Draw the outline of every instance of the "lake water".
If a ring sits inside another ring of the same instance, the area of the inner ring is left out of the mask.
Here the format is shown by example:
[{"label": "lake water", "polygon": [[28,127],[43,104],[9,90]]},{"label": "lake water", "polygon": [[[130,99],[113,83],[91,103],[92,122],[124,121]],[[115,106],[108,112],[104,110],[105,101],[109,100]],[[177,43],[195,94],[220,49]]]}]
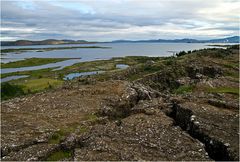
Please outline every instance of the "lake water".
[{"label": "lake water", "polygon": [[25,78],[29,76],[27,75],[17,75],[15,76],[11,76],[3,78],[1,78],[1,82],[6,82],[12,80],[20,79],[21,78]]},{"label": "lake water", "polygon": [[129,67],[129,65],[123,64],[116,64],[116,68],[123,69],[125,69]]},{"label": "lake water", "polygon": [[[104,71],[90,71],[88,72],[73,73],[72,73],[65,75],[66,76],[62,79],[67,80],[71,80],[75,78],[80,77],[99,74],[106,72]],[[125,69],[129,67],[129,65],[123,64],[116,64],[116,68],[121,69]]]},{"label": "lake water", "polygon": [[94,75],[102,73],[104,73],[104,71],[91,71],[89,72],[74,73],[71,73],[67,75],[62,79],[66,80],[71,80],[75,78],[85,76]]},{"label": "lake water", "polygon": [[[210,48],[214,48],[211,46],[206,46],[209,44],[199,43],[99,43],[95,44],[84,44],[76,45],[78,44],[70,45],[50,45],[28,46],[5,46],[1,47],[2,49],[13,48],[44,48],[53,47],[76,46],[97,46],[112,47],[110,48],[82,48],[74,49],[58,50],[39,52],[33,51],[23,52],[19,54],[13,53],[8,53],[1,56],[1,62],[5,63],[14,61],[23,60],[29,58],[70,58],[70,60],[62,61],[60,62],[47,64],[39,66],[26,67],[16,68],[9,68],[1,69],[1,73],[7,73],[20,71],[35,70],[49,68],[55,68],[55,70],[59,70],[67,66],[70,66],[76,63],[89,61],[110,59],[114,57],[137,56],[150,56],[157,57],[170,56],[177,52],[181,51],[185,51],[197,49]],[[80,58],[82,59],[75,59]]]}]

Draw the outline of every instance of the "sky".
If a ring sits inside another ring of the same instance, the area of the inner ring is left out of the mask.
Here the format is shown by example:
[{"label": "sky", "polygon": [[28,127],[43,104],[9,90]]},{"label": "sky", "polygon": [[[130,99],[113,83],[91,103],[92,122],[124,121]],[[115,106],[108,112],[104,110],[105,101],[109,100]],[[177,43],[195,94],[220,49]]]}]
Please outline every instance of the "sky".
[{"label": "sky", "polygon": [[211,39],[239,35],[240,0],[19,0],[15,1],[11,0],[1,0],[1,41],[25,39],[35,40],[50,39],[66,39],[96,41],[107,41],[123,39],[132,40],[159,39],[178,39],[182,38],[205,39]]}]

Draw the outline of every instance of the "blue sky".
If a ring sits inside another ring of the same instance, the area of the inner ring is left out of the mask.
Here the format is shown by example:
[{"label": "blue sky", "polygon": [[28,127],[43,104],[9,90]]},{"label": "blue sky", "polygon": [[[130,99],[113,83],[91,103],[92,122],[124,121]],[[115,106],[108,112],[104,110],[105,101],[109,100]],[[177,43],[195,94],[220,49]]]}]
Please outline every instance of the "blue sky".
[{"label": "blue sky", "polygon": [[19,0],[15,1],[9,0],[1,0],[1,40],[11,40],[26,39],[37,40],[53,38],[56,39],[67,39],[97,41],[107,41],[121,39],[139,40],[140,39],[164,39],[187,38],[204,39],[215,38],[239,35],[239,21],[240,1],[236,0],[146,0],[58,0]]}]

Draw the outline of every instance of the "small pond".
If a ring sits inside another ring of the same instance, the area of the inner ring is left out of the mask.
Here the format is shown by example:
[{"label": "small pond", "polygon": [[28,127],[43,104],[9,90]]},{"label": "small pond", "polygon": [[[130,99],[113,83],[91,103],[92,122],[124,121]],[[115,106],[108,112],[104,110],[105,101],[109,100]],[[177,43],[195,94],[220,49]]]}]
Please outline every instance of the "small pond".
[{"label": "small pond", "polygon": [[116,68],[121,69],[125,69],[129,67],[129,65],[123,64],[116,64]]},{"label": "small pond", "polygon": [[62,79],[67,80],[71,80],[77,77],[81,77],[90,75],[94,75],[99,74],[104,72],[106,71],[91,71],[89,72],[85,72],[75,73],[71,73],[67,75]]}]

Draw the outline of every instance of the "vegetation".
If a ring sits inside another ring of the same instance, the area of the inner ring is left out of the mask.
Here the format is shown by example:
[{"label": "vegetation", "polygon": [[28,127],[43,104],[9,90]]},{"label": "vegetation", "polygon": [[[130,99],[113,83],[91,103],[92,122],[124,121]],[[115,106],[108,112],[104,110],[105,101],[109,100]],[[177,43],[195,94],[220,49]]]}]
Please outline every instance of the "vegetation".
[{"label": "vegetation", "polygon": [[26,93],[30,93],[37,92],[47,89],[49,89],[62,85],[63,81],[57,80],[46,78],[39,78],[41,79],[28,80],[22,84],[21,84],[23,87],[24,92]]},{"label": "vegetation", "polygon": [[[11,85],[16,85],[22,89],[23,93],[16,92],[16,95],[19,96],[25,94],[38,92],[40,91],[57,87],[63,84],[63,80],[64,76],[70,73],[80,72],[97,71],[104,71],[106,72],[93,77],[97,80],[102,81],[112,78],[117,78],[120,76],[124,79],[132,81],[136,80],[143,77],[144,75],[148,75],[162,70],[163,69],[169,68],[169,70],[173,70],[172,76],[167,76],[172,79],[185,75],[185,70],[183,67],[186,62],[194,62],[196,59],[204,61],[213,63],[219,66],[224,67],[223,71],[225,76],[229,76],[229,78],[235,79],[234,81],[239,78],[239,74],[237,70],[239,68],[238,61],[235,57],[235,55],[230,54],[239,46],[233,48],[223,49],[213,49],[197,50],[185,52],[184,51],[180,52],[177,58],[173,57],[157,57],[135,56],[130,56],[122,58],[117,57],[109,60],[100,60],[88,62],[83,62],[77,63],[71,66],[66,67],[62,70],[52,71],[54,68],[43,69],[30,71],[14,72],[13,73],[1,74],[1,79],[8,76],[19,75],[29,75],[29,77],[10,81]],[[3,67],[11,67],[26,66],[30,66],[34,64],[44,64],[51,61],[59,61],[62,59],[51,59],[45,58],[41,59],[33,58],[22,61],[7,64],[3,64]],[[193,88],[192,86],[182,86],[177,89],[174,92],[178,94],[182,94],[191,92]],[[127,70],[116,69],[116,64],[126,64],[132,67]],[[88,79],[82,79],[81,83],[88,83]],[[192,54],[185,57],[179,57],[190,53]],[[7,99],[11,98],[11,94],[9,97],[5,97],[2,99]],[[223,61],[222,57],[227,57]]]},{"label": "vegetation", "polygon": [[83,133],[87,131],[88,129],[88,127],[84,126],[82,126],[81,128],[80,126],[79,133]]},{"label": "vegetation", "polygon": [[70,158],[72,156],[72,152],[67,150],[62,150],[55,152],[50,155],[47,159],[47,161],[57,161],[62,160],[66,158]]},{"label": "vegetation", "polygon": [[61,85],[62,85],[63,81],[46,78],[39,78],[41,79],[28,80],[22,83],[15,83],[15,84],[7,82],[1,83],[1,99],[4,100],[16,97],[23,95],[30,94],[28,93],[33,93],[49,89],[55,88]]},{"label": "vegetation", "polygon": [[64,132],[60,131],[56,132],[51,136],[51,137],[48,142],[50,144],[58,144],[64,139],[66,134]]},{"label": "vegetation", "polygon": [[86,115],[86,120],[91,121],[93,122],[97,120],[99,118],[94,114],[88,114],[90,115]]},{"label": "vegetation", "polygon": [[208,92],[213,93],[227,93],[237,95],[239,95],[239,89],[238,88],[226,87],[219,87],[217,88],[210,88],[209,87]]},{"label": "vegetation", "polygon": [[5,63],[1,63],[1,68],[15,68],[22,67],[35,66],[42,65],[50,63],[54,63],[70,59],[68,58],[29,58],[29,59],[13,62]]},{"label": "vegetation", "polygon": [[174,93],[179,94],[184,94],[192,92],[193,88],[193,86],[182,85],[184,86],[180,86],[179,88],[174,91]]},{"label": "vegetation", "polygon": [[25,94],[22,86],[12,84],[5,82],[7,83],[2,83],[1,86],[1,99],[4,100],[15,97],[20,96]]},{"label": "vegetation", "polygon": [[175,55],[178,57],[183,56],[187,54],[185,51],[181,51]]}]

